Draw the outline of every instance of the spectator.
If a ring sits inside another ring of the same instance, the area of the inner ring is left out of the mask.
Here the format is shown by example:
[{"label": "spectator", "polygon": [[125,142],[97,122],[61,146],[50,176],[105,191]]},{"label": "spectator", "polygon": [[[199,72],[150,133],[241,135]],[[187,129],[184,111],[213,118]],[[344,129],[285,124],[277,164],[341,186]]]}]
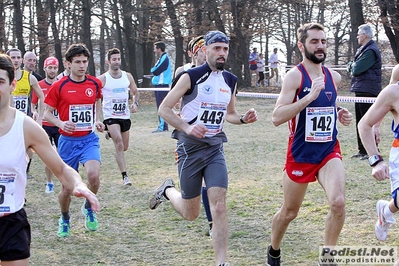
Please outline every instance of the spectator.
[{"label": "spectator", "polygon": [[[350,91],[355,93],[355,97],[377,97],[382,88],[381,79],[382,73],[381,69],[382,65],[380,52],[376,43],[372,40],[373,36],[373,31],[370,25],[366,24],[358,26],[358,32],[357,36],[358,42],[361,46],[356,53],[353,61],[348,64],[348,70],[352,76]],[[366,160],[368,157],[366,150],[361,141],[358,129],[358,123],[370,107],[371,107],[372,103],[355,103],[356,129],[357,136],[358,152],[350,157],[353,158],[360,158],[360,160]]]},{"label": "spectator", "polygon": [[279,49],[275,48],[274,47],[273,54],[271,54],[269,58],[270,68],[270,75],[268,79],[270,85],[270,78],[271,80],[274,76],[275,74],[276,78],[276,82],[275,84],[277,88],[279,85],[279,81],[278,64],[279,62],[277,53]]},{"label": "spectator", "polygon": [[249,65],[251,81],[251,86],[253,86],[252,84],[256,85],[256,81],[259,79],[258,76],[258,71],[257,62],[259,58],[257,51],[257,48],[253,48],[253,52],[250,54],[249,59]]},{"label": "spectator", "polygon": [[264,80],[265,76],[264,75],[265,61],[261,52],[259,55],[259,58],[257,62],[257,67],[259,78],[257,82],[257,86],[264,86]]},{"label": "spectator", "polygon": [[[169,58],[166,52],[165,53],[166,46],[164,42],[156,42],[154,45],[154,51],[158,58],[159,58],[155,65],[151,70],[152,74],[154,75],[152,78],[152,83],[155,88],[169,88],[172,81],[172,74],[171,63]],[[168,131],[168,125],[162,117],[158,115],[159,123],[158,127],[151,132],[155,133],[159,132]],[[161,91],[154,91],[156,100],[157,108],[158,109],[161,103],[165,97],[168,93],[168,91],[163,90]]]}]

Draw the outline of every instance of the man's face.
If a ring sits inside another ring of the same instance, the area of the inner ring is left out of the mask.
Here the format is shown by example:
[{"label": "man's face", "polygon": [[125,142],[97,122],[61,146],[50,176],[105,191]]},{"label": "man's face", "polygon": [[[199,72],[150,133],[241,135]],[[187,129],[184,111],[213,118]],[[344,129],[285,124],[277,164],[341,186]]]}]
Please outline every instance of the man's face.
[{"label": "man's face", "polygon": [[229,51],[229,45],[225,43],[220,42],[218,43],[214,43],[206,47],[206,59],[209,65],[214,67],[219,70],[223,70],[224,68],[225,63],[227,59]]},{"label": "man's face", "polygon": [[50,65],[45,68],[44,69],[46,76],[46,78],[51,79],[55,79],[58,73],[58,66],[54,65]]},{"label": "man's face", "polygon": [[29,51],[24,57],[23,64],[24,62],[24,69],[30,72],[34,71],[36,68],[37,59],[35,55],[33,53],[29,53]]},{"label": "man's face", "polygon": [[81,78],[85,76],[87,69],[88,65],[88,61],[89,61],[87,57],[83,55],[79,55],[72,58],[72,62],[68,62],[68,65],[70,69],[71,74],[76,77],[79,78]]},{"label": "man's face", "polygon": [[108,64],[109,62],[109,65],[110,69],[115,70],[119,70],[120,68],[121,62],[121,58],[120,54],[112,54],[110,58]]},{"label": "man's face", "polygon": [[8,74],[8,72],[6,70],[0,69],[0,107],[1,109],[7,106],[9,106],[10,102],[11,93],[15,88],[16,83],[15,78],[10,85],[10,80]]},{"label": "man's face", "polygon": [[366,39],[367,39],[366,35],[359,30],[357,34],[357,39],[359,44],[362,45],[366,44]]},{"label": "man's face", "polygon": [[158,57],[161,53],[161,49],[157,48],[155,44],[154,47],[154,52]]},{"label": "man's face", "polygon": [[305,42],[305,44],[303,44],[303,50],[305,57],[314,63],[317,64],[324,62],[326,58],[326,55],[327,43],[324,31],[313,29],[315,30],[309,30],[308,32],[308,36]]},{"label": "man's face", "polygon": [[11,51],[9,56],[10,56],[12,62],[15,68],[15,69],[19,69],[22,63],[22,57],[20,52],[18,51]]},{"label": "man's face", "polygon": [[196,65],[198,66],[203,65],[206,61],[206,56],[205,52],[203,48],[200,48],[197,52],[195,56],[194,56],[196,60]]}]

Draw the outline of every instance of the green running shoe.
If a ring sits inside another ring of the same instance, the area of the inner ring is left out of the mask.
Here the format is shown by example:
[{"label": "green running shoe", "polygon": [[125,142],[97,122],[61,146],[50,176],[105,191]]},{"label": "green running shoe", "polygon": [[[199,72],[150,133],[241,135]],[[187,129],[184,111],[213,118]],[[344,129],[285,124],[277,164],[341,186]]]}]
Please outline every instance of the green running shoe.
[{"label": "green running shoe", "polygon": [[66,237],[70,236],[70,221],[68,220],[63,220],[62,217],[60,217],[59,222],[59,229],[57,233],[58,236],[61,237]]},{"label": "green running shoe", "polygon": [[85,203],[83,203],[82,208],[82,213],[85,217],[86,218],[85,225],[86,229],[90,230],[91,231],[96,231],[98,228],[98,221],[96,217],[96,213],[90,208],[86,209],[85,207]]}]

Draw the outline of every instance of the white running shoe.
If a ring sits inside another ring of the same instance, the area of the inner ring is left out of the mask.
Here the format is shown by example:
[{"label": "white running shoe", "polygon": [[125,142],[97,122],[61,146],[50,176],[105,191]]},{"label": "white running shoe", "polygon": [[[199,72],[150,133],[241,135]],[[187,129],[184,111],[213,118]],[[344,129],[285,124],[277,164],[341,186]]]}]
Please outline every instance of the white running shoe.
[{"label": "white running shoe", "polygon": [[128,176],[124,176],[123,181],[123,185],[126,186],[131,186],[132,184]]},{"label": "white running shoe", "polygon": [[383,214],[384,212],[384,208],[388,206],[389,202],[385,200],[378,200],[376,204],[376,208],[378,219],[375,225],[375,234],[377,239],[381,241],[385,241],[387,237],[389,228],[392,223],[393,225],[396,221],[392,216],[390,219],[386,219]]},{"label": "white running shoe", "polygon": [[46,183],[46,186],[45,193],[49,194],[54,192],[54,184],[52,183]]}]

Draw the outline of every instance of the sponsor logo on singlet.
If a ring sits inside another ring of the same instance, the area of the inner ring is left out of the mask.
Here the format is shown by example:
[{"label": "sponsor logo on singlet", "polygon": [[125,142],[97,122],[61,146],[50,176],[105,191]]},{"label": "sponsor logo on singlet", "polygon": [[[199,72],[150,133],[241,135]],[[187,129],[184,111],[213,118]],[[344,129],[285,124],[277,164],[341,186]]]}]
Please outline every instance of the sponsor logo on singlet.
[{"label": "sponsor logo on singlet", "polygon": [[293,170],[292,173],[292,175],[299,176],[303,176],[303,172],[300,170]]},{"label": "sponsor logo on singlet", "polygon": [[94,93],[92,89],[91,88],[87,88],[85,92],[86,96],[91,97],[95,94]]},{"label": "sponsor logo on singlet", "polygon": [[208,85],[205,85],[202,90],[203,90],[204,93],[208,95],[212,94],[213,92],[213,88]]}]

